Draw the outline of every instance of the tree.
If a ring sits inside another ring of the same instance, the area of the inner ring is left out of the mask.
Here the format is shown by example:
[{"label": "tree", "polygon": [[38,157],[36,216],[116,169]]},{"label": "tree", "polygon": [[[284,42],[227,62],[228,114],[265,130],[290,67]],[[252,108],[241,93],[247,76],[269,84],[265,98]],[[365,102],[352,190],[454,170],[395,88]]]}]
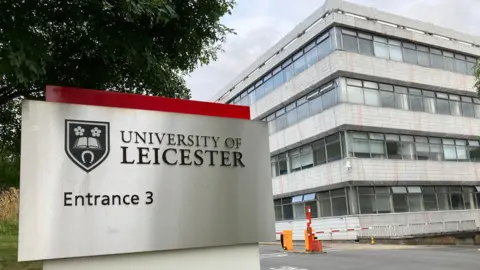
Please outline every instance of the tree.
[{"label": "tree", "polygon": [[19,122],[20,102],[23,98],[43,99],[45,86],[49,84],[147,94],[179,98],[191,98],[182,76],[190,72],[199,64],[206,64],[215,59],[227,35],[234,31],[220,23],[220,17],[230,13],[235,4],[235,0],[61,0],[1,0],[0,5],[0,139],[1,151],[8,151],[18,156],[20,127]]}]

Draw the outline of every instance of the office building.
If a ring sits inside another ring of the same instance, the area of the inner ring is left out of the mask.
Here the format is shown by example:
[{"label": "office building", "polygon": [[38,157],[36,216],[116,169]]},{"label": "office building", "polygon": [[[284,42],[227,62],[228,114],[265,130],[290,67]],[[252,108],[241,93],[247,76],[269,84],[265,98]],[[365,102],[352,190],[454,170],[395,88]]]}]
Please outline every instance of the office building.
[{"label": "office building", "polygon": [[[480,37],[422,22],[339,0],[327,0],[324,5],[301,23],[239,75],[214,97],[211,101],[250,106],[252,119],[268,122],[270,135],[271,167],[277,232],[287,229],[294,229],[294,239],[302,239],[305,226],[305,206],[310,206],[314,219],[313,226],[316,230],[369,227],[378,235],[391,236],[473,229],[480,226],[480,103],[475,88],[474,68],[480,53]],[[326,235],[319,235],[319,239],[356,239],[369,233],[362,230]]]}]

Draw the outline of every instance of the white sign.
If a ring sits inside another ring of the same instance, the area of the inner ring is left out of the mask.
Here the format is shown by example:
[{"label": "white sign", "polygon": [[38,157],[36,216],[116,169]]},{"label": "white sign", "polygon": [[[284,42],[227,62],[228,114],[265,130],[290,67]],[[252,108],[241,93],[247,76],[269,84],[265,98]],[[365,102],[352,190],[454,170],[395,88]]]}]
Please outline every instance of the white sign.
[{"label": "white sign", "polygon": [[31,101],[25,101],[23,105],[22,123],[21,182],[19,261],[36,260],[152,251],[275,241],[272,190],[269,168],[269,147],[267,126],[265,122],[150,111]]}]

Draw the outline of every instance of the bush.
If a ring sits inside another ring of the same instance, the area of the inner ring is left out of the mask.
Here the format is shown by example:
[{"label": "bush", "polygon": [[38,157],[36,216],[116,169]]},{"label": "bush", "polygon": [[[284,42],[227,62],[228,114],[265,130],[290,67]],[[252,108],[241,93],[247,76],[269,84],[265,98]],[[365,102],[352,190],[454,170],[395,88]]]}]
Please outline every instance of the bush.
[{"label": "bush", "polygon": [[19,190],[14,188],[9,189],[4,191],[0,193],[0,235],[6,235],[17,234],[18,228],[19,201]]}]

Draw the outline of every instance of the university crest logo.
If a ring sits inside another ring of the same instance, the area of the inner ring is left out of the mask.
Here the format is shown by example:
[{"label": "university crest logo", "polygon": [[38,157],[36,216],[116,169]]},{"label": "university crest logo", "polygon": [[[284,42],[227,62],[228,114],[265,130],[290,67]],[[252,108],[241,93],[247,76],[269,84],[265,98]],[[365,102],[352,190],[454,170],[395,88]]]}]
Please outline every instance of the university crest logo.
[{"label": "university crest logo", "polygon": [[80,168],[87,172],[91,171],[97,167],[108,157],[110,149],[110,131],[108,122],[85,121],[79,120],[67,120],[65,122],[65,150],[68,157]]}]

